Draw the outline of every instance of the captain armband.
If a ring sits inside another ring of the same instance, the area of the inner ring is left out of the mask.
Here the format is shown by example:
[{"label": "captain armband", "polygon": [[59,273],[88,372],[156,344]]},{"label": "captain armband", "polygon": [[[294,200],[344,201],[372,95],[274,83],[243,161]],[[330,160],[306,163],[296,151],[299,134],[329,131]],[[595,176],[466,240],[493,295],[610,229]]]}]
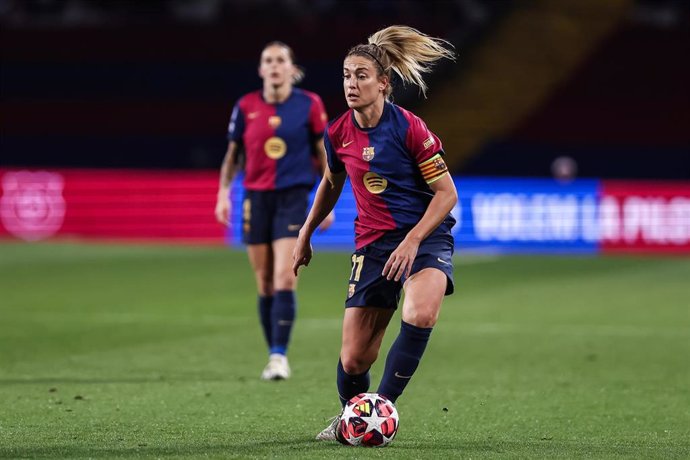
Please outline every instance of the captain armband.
[{"label": "captain armband", "polygon": [[446,164],[440,153],[438,153],[426,161],[419,164],[419,167],[422,175],[427,184],[431,184],[444,176],[448,171]]}]

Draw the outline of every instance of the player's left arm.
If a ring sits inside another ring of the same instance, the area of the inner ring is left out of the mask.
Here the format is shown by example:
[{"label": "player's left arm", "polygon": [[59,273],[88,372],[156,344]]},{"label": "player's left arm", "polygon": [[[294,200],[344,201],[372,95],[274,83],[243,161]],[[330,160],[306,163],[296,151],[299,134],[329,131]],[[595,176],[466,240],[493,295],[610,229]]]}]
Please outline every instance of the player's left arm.
[{"label": "player's left arm", "polygon": [[[445,167],[445,163],[442,163],[444,170],[442,174],[433,178],[429,186],[435,194],[420,221],[409,231],[404,239],[392,253],[385,265],[382,274],[388,279],[400,280],[403,275],[408,276],[412,268],[420,243],[437,227],[441,224],[457,202],[457,191],[452,178]],[[430,160],[436,161],[436,169],[440,169],[439,166],[443,160],[439,154],[437,158],[433,156]]]}]

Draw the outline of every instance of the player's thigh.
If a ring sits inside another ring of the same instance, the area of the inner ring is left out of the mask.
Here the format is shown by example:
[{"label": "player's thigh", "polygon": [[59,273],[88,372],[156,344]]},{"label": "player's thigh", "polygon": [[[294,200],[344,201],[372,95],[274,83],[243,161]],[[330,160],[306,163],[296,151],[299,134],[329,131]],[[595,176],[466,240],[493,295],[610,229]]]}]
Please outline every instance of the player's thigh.
[{"label": "player's thigh", "polygon": [[416,272],[407,279],[403,287],[405,295],[402,312],[402,317],[403,321],[416,326],[425,328],[432,327],[436,324],[448,282],[448,277],[444,272],[436,268],[429,267]]},{"label": "player's thigh", "polygon": [[296,289],[296,277],[292,269],[292,257],[297,238],[283,238],[273,241],[272,245],[273,253],[273,277],[275,290],[292,290]]},{"label": "player's thigh", "polygon": [[249,260],[255,275],[258,290],[260,295],[271,295],[273,292],[273,251],[271,245],[267,244],[248,244],[247,251]]},{"label": "player's thigh", "polygon": [[341,354],[341,360],[346,373],[356,374],[366,371],[376,359],[387,327],[395,310],[391,308],[363,307],[350,307],[345,309],[343,324]]}]

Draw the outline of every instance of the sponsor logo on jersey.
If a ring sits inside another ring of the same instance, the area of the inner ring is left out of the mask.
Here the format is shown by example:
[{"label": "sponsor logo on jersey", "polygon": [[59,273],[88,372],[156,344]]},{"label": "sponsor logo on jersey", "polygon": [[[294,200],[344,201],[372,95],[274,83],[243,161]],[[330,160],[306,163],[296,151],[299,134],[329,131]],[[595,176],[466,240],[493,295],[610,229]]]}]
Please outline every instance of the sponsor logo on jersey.
[{"label": "sponsor logo on jersey", "polygon": [[374,194],[379,194],[386,190],[388,182],[386,179],[377,174],[373,172],[367,172],[363,177],[363,181],[364,185],[368,191]]},{"label": "sponsor logo on jersey", "polygon": [[271,128],[276,129],[281,125],[282,121],[281,117],[279,116],[273,115],[275,116],[270,116],[268,120],[268,123]]},{"label": "sponsor logo on jersey", "polygon": [[374,158],[375,154],[375,148],[371,146],[363,148],[362,157],[365,161],[370,161]]},{"label": "sponsor logo on jersey", "polygon": [[268,157],[274,160],[277,160],[285,156],[287,150],[287,146],[284,140],[279,137],[275,136],[270,138],[265,142],[264,147],[265,152]]},{"label": "sponsor logo on jersey", "polygon": [[343,142],[342,144],[342,148],[346,148],[347,147],[355,141],[350,141],[348,142]]}]

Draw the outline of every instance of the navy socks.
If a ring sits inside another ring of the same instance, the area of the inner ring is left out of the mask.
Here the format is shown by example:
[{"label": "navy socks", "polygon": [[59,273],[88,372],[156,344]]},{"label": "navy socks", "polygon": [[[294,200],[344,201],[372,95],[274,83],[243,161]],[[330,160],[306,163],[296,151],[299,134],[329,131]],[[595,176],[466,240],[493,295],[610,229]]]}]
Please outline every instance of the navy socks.
[{"label": "navy socks", "polygon": [[370,383],[370,376],[368,370],[362,374],[354,375],[348,374],[345,372],[341,362],[339,359],[337,370],[337,386],[340,400],[343,407],[349,399],[358,394],[363,393],[368,391]]},{"label": "navy socks", "polygon": [[420,328],[405,322],[401,320],[401,326],[400,333],[388,352],[383,376],[377,392],[384,395],[394,402],[401,395],[417,368],[420,360],[424,352],[433,328]]},{"label": "navy socks", "polygon": [[269,348],[271,347],[272,343],[271,336],[272,338],[272,326],[271,317],[273,301],[274,300],[273,296],[263,296],[259,295],[257,303],[258,305],[258,310],[260,321],[266,342]]},{"label": "navy socks", "polygon": [[272,332],[270,346],[270,353],[286,354],[292,328],[296,312],[296,300],[294,291],[282,290],[274,293],[271,315]]}]

